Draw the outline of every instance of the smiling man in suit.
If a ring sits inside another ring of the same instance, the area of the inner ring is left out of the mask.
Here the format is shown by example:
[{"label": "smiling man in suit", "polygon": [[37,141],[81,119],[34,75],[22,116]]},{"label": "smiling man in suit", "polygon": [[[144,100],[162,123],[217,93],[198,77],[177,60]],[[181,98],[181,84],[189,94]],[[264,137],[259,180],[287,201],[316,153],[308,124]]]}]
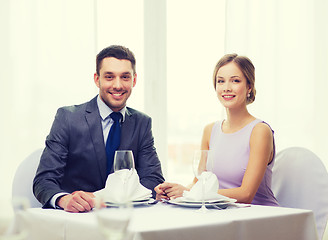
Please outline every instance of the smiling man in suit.
[{"label": "smiling man in suit", "polygon": [[[79,105],[63,107],[58,110],[49,135],[46,140],[46,146],[41,157],[39,166],[33,184],[33,190],[36,197],[42,204],[44,208],[60,208],[70,212],[83,212],[91,210],[94,206],[94,197],[93,192],[104,188],[108,174],[113,173],[113,149],[109,150],[108,146],[115,140],[108,139],[111,131],[118,131],[119,136],[117,145],[118,149],[133,150],[136,169],[142,185],[153,191],[155,197],[154,187],[164,181],[160,163],[155,149],[151,126],[151,118],[137,110],[127,107],[126,103],[136,83],[137,77],[135,66],[136,62],[134,55],[129,49],[122,46],[114,45],[104,49],[97,55],[96,64],[96,72],[93,79],[99,90],[99,94],[89,102]],[[117,122],[113,116],[112,112],[119,116]],[[116,122],[118,127],[113,130]]]}]

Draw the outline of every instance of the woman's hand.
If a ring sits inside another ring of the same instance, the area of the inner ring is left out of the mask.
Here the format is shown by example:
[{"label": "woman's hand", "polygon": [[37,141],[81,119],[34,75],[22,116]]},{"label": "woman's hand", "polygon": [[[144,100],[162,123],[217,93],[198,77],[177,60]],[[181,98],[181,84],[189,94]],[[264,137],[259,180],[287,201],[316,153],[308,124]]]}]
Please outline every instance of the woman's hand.
[{"label": "woman's hand", "polygon": [[174,183],[165,182],[156,186],[154,190],[156,191],[157,195],[156,194],[156,199],[173,199],[178,197],[182,197],[185,190],[187,191],[191,190],[189,188],[185,187],[182,185]]}]

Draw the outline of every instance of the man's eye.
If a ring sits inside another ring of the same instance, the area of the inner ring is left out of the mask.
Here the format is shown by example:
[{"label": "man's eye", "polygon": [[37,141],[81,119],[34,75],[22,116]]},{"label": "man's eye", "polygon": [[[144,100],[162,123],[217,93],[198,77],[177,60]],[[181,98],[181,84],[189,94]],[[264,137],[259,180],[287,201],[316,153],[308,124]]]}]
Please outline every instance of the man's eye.
[{"label": "man's eye", "polygon": [[130,76],[128,75],[123,75],[122,78],[128,80],[126,79],[130,79]]},{"label": "man's eye", "polygon": [[113,77],[113,76],[108,75],[106,76],[105,77],[105,78],[110,79],[114,78]]}]

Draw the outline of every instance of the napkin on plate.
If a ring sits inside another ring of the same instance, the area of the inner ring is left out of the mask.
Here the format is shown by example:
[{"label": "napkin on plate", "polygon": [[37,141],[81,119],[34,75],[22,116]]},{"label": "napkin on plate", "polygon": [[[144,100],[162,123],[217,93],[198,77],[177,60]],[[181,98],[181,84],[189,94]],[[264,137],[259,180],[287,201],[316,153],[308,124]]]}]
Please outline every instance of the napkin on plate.
[{"label": "napkin on plate", "polygon": [[219,182],[216,175],[211,172],[203,172],[198,179],[200,181],[197,181],[195,185],[189,190],[191,191],[184,191],[183,196],[181,200],[188,201],[202,201],[202,184],[205,179],[204,198],[205,201],[218,200],[230,200],[230,198],[224,196],[217,193],[219,188]]},{"label": "napkin on plate", "polygon": [[[146,188],[140,184],[139,177],[135,170],[122,169],[109,175],[106,181],[105,188],[98,191],[94,193],[96,197],[100,197],[104,202],[119,203],[123,203],[129,201],[134,201],[147,199],[152,196],[152,191]],[[127,175],[130,175],[127,179],[124,185],[124,180]]]}]

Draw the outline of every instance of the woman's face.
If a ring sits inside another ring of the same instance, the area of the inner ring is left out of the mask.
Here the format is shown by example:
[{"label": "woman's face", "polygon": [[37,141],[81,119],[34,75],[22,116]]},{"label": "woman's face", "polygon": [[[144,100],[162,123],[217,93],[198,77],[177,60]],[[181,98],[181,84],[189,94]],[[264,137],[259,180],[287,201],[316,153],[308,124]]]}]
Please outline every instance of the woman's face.
[{"label": "woman's face", "polygon": [[235,62],[231,62],[219,68],[219,69],[216,75],[216,89],[217,95],[220,101],[223,106],[230,109],[242,107],[245,107],[248,93],[252,90],[248,86],[246,78]]}]

